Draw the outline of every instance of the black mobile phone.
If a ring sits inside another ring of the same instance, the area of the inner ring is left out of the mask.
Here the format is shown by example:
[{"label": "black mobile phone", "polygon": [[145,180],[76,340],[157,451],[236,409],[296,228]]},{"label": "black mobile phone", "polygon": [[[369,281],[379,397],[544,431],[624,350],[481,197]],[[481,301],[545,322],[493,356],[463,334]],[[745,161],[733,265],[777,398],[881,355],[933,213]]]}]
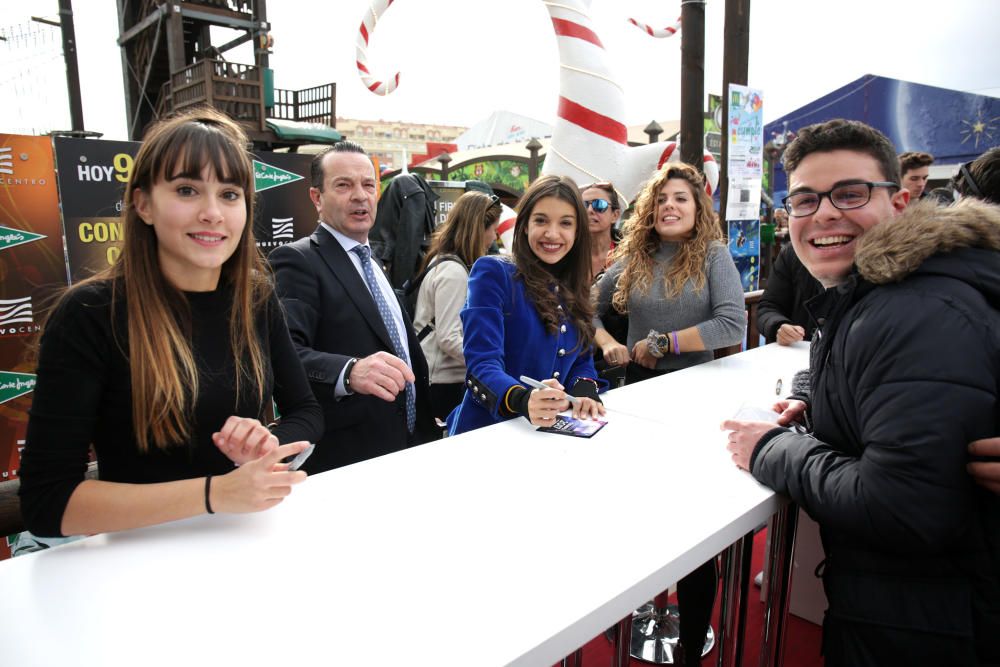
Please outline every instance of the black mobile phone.
[{"label": "black mobile phone", "polygon": [[293,457],[290,461],[287,461],[289,471],[294,471],[299,469],[305,462],[313,452],[315,448],[315,444],[311,443],[306,448]]}]

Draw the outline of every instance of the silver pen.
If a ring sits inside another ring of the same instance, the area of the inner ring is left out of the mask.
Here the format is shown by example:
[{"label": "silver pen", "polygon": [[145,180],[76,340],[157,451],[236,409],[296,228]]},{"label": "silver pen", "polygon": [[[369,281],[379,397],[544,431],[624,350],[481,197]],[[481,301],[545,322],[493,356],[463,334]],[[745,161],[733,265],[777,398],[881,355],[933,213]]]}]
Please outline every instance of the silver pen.
[{"label": "silver pen", "polygon": [[[520,375],[519,380],[530,387],[538,389],[550,389],[552,388],[539,381],[524,375]],[[580,403],[580,399],[567,393],[564,391],[566,399],[572,404],[576,405]]]}]

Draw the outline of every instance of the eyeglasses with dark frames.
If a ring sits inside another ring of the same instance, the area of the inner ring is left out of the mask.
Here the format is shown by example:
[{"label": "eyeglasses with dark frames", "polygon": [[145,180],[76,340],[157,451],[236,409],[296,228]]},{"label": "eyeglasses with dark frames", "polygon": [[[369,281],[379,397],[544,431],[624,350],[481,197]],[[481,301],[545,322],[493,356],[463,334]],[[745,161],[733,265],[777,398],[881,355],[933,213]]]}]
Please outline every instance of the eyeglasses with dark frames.
[{"label": "eyeglasses with dark frames", "polygon": [[608,210],[611,206],[610,202],[604,199],[596,199],[592,200],[584,200],[585,208],[591,208],[598,213],[602,213]]},{"label": "eyeglasses with dark frames", "polygon": [[784,207],[791,216],[802,217],[814,214],[818,209],[824,197],[828,198],[833,206],[840,210],[849,210],[863,207],[870,202],[872,190],[877,187],[882,187],[899,189],[900,185],[893,182],[881,181],[883,182],[860,182],[843,184],[824,192],[799,192],[786,196],[782,201]]}]

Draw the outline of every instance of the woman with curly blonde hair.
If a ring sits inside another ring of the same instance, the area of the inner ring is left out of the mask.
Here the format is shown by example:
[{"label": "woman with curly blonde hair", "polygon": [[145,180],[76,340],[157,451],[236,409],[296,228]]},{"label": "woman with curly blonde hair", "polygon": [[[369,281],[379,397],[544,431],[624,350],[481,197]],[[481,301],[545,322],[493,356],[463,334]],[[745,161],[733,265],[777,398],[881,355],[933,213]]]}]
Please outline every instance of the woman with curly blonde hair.
[{"label": "woman with curly blonde hair", "polygon": [[[595,318],[595,339],[609,363],[627,364],[626,383],[636,382],[711,360],[713,349],[740,343],[744,329],[744,303],[740,277],[724,243],[701,172],[686,164],[666,164],[644,185],[622,243],[616,247],[615,261],[597,285],[598,299],[596,313],[606,312],[609,302],[617,312],[629,314],[628,346],[619,344],[605,329],[599,318]],[[677,583],[680,609],[680,664],[698,666],[711,614],[717,579],[713,558]]]},{"label": "woman with curly blonde hair", "polygon": [[745,321],[741,281],[724,243],[700,172],[687,164],[666,164],[643,188],[622,242],[615,250],[615,262],[597,285],[598,300],[596,312],[604,312],[610,303],[616,311],[630,316],[627,346],[616,342],[605,330],[600,318],[595,320],[595,341],[611,364],[628,364],[627,383],[635,382],[711,360],[712,350],[736,344],[742,340]]}]

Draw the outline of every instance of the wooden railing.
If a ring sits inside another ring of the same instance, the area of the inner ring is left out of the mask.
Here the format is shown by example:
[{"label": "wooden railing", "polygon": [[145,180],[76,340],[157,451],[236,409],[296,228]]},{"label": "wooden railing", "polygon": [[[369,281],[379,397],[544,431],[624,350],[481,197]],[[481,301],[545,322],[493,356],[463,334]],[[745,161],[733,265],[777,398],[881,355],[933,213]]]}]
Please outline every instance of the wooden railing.
[{"label": "wooden railing", "polygon": [[335,83],[331,83],[299,90],[274,88],[274,105],[267,110],[267,116],[273,118],[307,122],[314,122],[324,124],[330,127],[335,127],[336,112],[335,107]]},{"label": "wooden railing", "polygon": [[182,69],[172,74],[168,94],[170,111],[178,111],[188,107],[207,104],[222,111],[235,120],[246,124],[259,131],[265,130],[265,115],[263,99],[261,70],[254,66],[217,60],[203,60]]},{"label": "wooden railing", "polygon": [[[744,293],[746,316],[746,349],[751,349],[759,347],[760,335],[757,312],[759,302],[763,293],[763,289]],[[738,353],[742,350],[742,345],[739,344],[714,350],[714,355],[716,359]]]}]

